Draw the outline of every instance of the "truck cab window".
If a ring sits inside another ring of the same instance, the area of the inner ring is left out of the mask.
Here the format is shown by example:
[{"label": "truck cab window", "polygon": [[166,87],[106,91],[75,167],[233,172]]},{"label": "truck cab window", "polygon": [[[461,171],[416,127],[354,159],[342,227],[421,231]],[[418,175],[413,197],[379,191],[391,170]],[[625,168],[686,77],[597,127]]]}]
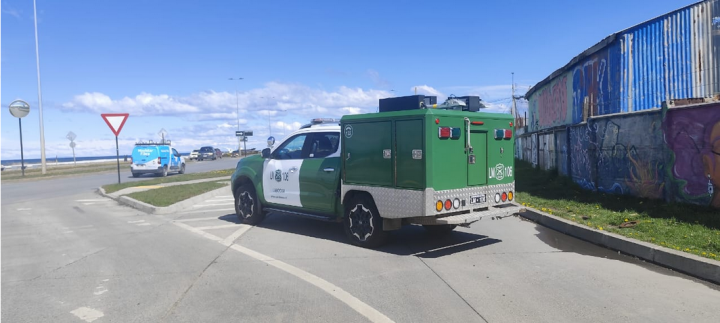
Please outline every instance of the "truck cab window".
[{"label": "truck cab window", "polygon": [[308,157],[311,158],[324,158],[336,152],[338,148],[340,138],[338,133],[314,133],[310,138],[311,143],[310,150]]},{"label": "truck cab window", "polygon": [[303,154],[303,149],[305,146],[307,136],[304,134],[300,134],[290,139],[284,143],[273,152],[272,157],[274,159],[286,160],[291,159],[303,159],[308,154]]}]

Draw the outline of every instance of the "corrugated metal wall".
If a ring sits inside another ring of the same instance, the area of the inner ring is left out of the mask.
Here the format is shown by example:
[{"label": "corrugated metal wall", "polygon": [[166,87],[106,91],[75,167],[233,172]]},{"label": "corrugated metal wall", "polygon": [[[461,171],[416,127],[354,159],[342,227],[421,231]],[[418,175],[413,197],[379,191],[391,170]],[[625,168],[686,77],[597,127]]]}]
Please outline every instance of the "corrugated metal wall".
[{"label": "corrugated metal wall", "polygon": [[626,30],[618,35],[621,49],[622,83],[621,87],[622,113],[662,107],[662,101],[677,99],[709,97],[718,92],[718,56],[713,34],[714,9],[720,4],[717,0],[711,0],[677,11]]},{"label": "corrugated metal wall", "polygon": [[[528,130],[532,132],[563,125],[579,124],[589,116],[595,116],[660,108],[663,101],[694,98],[708,98],[720,93],[720,0],[708,0],[670,13],[615,34],[613,40],[599,48],[581,54],[577,62],[558,71],[553,78],[545,80],[529,91],[528,96],[529,106],[528,110],[529,118]],[[589,105],[585,107],[586,99]]]}]

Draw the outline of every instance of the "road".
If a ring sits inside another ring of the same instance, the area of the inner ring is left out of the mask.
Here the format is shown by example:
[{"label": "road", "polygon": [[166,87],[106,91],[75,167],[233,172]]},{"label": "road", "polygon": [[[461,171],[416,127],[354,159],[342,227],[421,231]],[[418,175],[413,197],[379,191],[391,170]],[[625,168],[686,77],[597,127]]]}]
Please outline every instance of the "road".
[{"label": "road", "polygon": [[[481,221],[469,228],[461,228],[446,237],[429,237],[421,227],[407,227],[393,233],[390,244],[378,250],[367,250],[347,244],[340,225],[273,214],[255,228],[237,223],[230,192],[171,215],[148,215],[99,196],[92,191],[102,180],[91,174],[81,179],[59,179],[51,185],[72,185],[73,190],[51,193],[45,189],[49,180],[2,185],[2,321],[14,322],[462,322],[719,322],[720,287],[577,240],[516,217]],[[42,197],[29,198],[13,192],[19,184],[29,191],[41,190]],[[114,174],[102,174],[111,182]]]}]

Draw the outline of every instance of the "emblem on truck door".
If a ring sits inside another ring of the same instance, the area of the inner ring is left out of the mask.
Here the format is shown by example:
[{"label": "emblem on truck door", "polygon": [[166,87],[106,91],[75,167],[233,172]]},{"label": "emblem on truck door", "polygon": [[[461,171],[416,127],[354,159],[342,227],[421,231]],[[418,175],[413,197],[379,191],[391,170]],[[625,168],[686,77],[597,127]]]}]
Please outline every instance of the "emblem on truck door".
[{"label": "emblem on truck door", "polygon": [[274,175],[274,179],[278,182],[281,182],[282,180],[282,171],[280,170],[276,170]]},{"label": "emblem on truck door", "polygon": [[344,129],[344,133],[345,137],[349,139],[350,138],[353,136],[353,127],[350,125],[346,125]]}]

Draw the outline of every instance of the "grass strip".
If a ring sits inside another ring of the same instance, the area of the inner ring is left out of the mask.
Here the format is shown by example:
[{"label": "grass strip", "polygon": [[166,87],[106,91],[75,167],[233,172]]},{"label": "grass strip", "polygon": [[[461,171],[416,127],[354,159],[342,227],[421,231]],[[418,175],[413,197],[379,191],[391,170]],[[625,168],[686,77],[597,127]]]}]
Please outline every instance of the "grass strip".
[{"label": "grass strip", "polygon": [[127,196],[132,198],[155,206],[162,207],[168,206],[187,199],[216,189],[227,186],[227,183],[206,182],[192,184],[171,186],[128,194]]},{"label": "grass strip", "polygon": [[233,167],[232,169],[218,170],[200,173],[182,174],[176,174],[166,177],[161,177],[148,180],[138,181],[104,185],[103,188],[108,193],[112,193],[128,187],[144,186],[167,183],[187,181],[193,180],[210,178],[227,176],[229,177],[235,170]]},{"label": "grass strip", "polygon": [[556,171],[545,171],[533,168],[531,164],[520,160],[516,160],[516,186],[517,194],[516,201],[522,204],[572,221],[599,230],[611,232],[635,239],[720,261],[720,210],[703,206],[675,203],[667,203],[662,200],[653,200],[624,195],[616,195],[584,190],[567,177],[558,175]]}]

